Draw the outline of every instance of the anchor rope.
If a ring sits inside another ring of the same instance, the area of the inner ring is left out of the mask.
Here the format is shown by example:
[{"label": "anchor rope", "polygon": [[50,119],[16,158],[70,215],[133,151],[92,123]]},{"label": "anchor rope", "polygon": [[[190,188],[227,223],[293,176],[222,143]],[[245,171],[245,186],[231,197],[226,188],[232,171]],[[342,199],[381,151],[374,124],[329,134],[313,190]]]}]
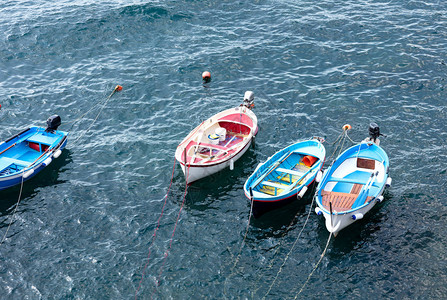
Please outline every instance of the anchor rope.
[{"label": "anchor rope", "polygon": [[270,285],[268,290],[265,294],[262,299],[264,299],[267,297],[275,283],[277,279],[288,259],[300,237],[305,227],[306,226],[311,214],[313,205],[315,200],[314,201],[314,197],[313,196],[309,211],[303,226],[300,231],[297,237],[291,247],[289,251],[286,255],[283,262],[278,271],[274,279]]},{"label": "anchor rope", "polygon": [[[270,270],[274,265],[276,255],[277,255],[281,247],[281,241],[277,246],[272,258],[270,261],[270,263],[266,269],[266,271]],[[290,228],[293,226],[294,220],[298,216],[299,212],[292,218],[292,220],[286,228],[283,233],[279,238],[281,239],[288,233]],[[258,276],[258,278],[254,284],[254,286],[257,286],[258,284],[262,277],[262,273],[261,272]],[[254,299],[254,296],[261,286],[258,286],[252,293],[252,299]]]},{"label": "anchor rope", "polygon": [[146,263],[143,269],[142,275],[137,289],[135,293],[135,299],[137,299],[137,295],[140,289],[143,280],[145,275],[145,272],[148,266],[151,253],[151,248],[156,238],[156,236],[160,226],[160,222],[163,215],[164,211],[167,201],[170,189],[172,185],[175,168],[176,162],[174,157],[174,162],[169,186],[167,191],[165,197],[161,212],[158,219],[156,227],[152,236],[152,240],[148,248],[149,249],[147,258],[146,259]]},{"label": "anchor rope", "polygon": [[361,142],[356,142],[351,139],[347,133],[346,131],[346,136],[353,144],[357,144]]},{"label": "anchor rope", "polygon": [[[159,285],[160,281],[168,255],[172,246],[173,241],[175,233],[180,217],[185,201],[188,188],[188,182],[190,170],[190,164],[187,169],[185,188],[183,196],[182,202],[172,233],[169,245],[165,253],[162,265],[160,268],[160,271],[157,279],[156,280],[156,284],[151,295],[151,299],[153,299],[153,297],[156,291],[156,289]],[[186,160],[185,162],[185,169],[186,167]]]},{"label": "anchor rope", "polygon": [[319,260],[312,270],[308,276],[306,281],[304,282],[299,291],[296,295],[295,294],[294,300],[300,295],[309,281],[315,271],[318,267],[322,260],[325,255],[329,245],[329,243],[333,234],[332,231],[330,234],[324,250],[320,256],[320,258]]},{"label": "anchor rope", "polygon": [[119,91],[123,88],[121,86],[117,85],[110,95],[104,100],[99,101],[99,102],[94,105],[89,109],[81,115],[75,119],[71,121],[65,123],[61,126],[73,124],[72,125],[68,131],[71,131],[75,124],[81,120],[90,112],[101,105],[103,101],[106,102],[118,91]]},{"label": "anchor rope", "polygon": [[20,190],[17,203],[12,214],[11,219],[8,226],[6,231],[0,243],[0,245],[2,245],[6,238],[8,232],[11,226],[20,202],[23,188],[23,185],[24,179],[22,174],[21,186],[20,184]]},{"label": "anchor rope", "polygon": [[343,131],[337,138],[333,143],[329,143],[332,145],[335,145],[335,149],[333,150],[331,155],[327,158],[325,159],[325,163],[329,161],[331,161],[334,156],[334,155],[338,150],[338,154],[334,157],[336,158],[341,152],[347,136],[347,130],[343,130]]},{"label": "anchor rope", "polygon": [[239,252],[232,267],[230,275],[226,279],[224,285],[224,293],[226,296],[226,286],[229,279],[235,274],[234,270],[238,263],[241,256],[242,250],[246,240],[248,233],[250,224],[251,216],[252,216],[254,199],[252,197],[251,199],[251,204],[249,216],[243,240],[240,247]]},{"label": "anchor rope", "polygon": [[[117,85],[114,90],[106,99],[100,109],[98,113],[90,125],[78,138],[73,141],[73,143],[75,143],[81,139],[91,128],[98,118],[104,108],[108,102],[115,93],[117,91],[121,90],[122,88],[121,86]],[[81,118],[78,118],[79,120],[83,118],[84,117],[86,113],[82,115]],[[75,123],[71,126],[73,127]],[[86,112],[88,113],[90,110]],[[71,127],[70,130],[72,129]]]}]

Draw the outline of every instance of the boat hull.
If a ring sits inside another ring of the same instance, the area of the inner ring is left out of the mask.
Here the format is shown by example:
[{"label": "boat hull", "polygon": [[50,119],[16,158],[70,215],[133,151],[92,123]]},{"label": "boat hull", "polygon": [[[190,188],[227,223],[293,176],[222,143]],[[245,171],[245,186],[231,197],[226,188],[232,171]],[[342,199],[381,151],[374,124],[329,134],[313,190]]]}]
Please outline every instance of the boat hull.
[{"label": "boat hull", "polygon": [[[256,218],[271,210],[281,207],[303,197],[309,186],[315,181],[316,176],[323,166],[325,157],[325,150],[323,145],[317,140],[309,140],[293,144],[277,152],[265,162],[260,164],[244,184],[244,192],[247,198],[253,201],[253,214]],[[303,162],[310,157],[314,159],[308,167]]]},{"label": "boat hull", "polygon": [[54,160],[66,146],[68,132],[56,131],[52,133],[45,132],[45,128],[39,127],[33,127],[16,135],[0,144],[0,191],[20,184],[34,177]]},{"label": "boat hull", "polygon": [[317,206],[316,213],[324,216],[327,230],[336,236],[340,231],[357,221],[361,219],[379,202],[383,201],[383,193],[387,185],[388,180],[389,160],[387,155],[383,149],[371,142],[363,142],[349,148],[340,155],[334,162],[330,168],[325,171],[322,180],[317,186],[316,199]]},{"label": "boat hull", "polygon": [[187,137],[179,144],[176,150],[175,157],[180,164],[188,184],[216,173],[228,167],[233,168],[237,160],[248,150],[251,143],[258,130],[257,123],[257,118],[253,112],[248,108],[244,106],[239,106],[234,108],[223,111],[211,117],[202,123],[189,133]]},{"label": "boat hull", "polygon": [[356,215],[360,214],[364,216],[379,202],[380,202],[379,198],[383,193],[383,189],[377,196],[374,200],[370,201],[369,204],[357,210],[352,211],[348,213],[343,213],[339,214],[338,212],[333,214],[331,220],[331,215],[327,212],[322,212],[325,219],[325,225],[328,231],[332,233],[336,236],[342,230],[359,220],[360,219],[354,219]]},{"label": "boat hull", "polygon": [[[229,168],[231,164],[235,164],[236,161],[245,154],[251,144],[251,140],[240,152],[233,157],[229,159],[216,164],[207,166],[195,165],[190,165],[186,164],[186,168],[184,163],[180,163],[182,170],[187,181],[189,183],[196,181],[221,171],[226,168]],[[230,161],[233,160],[233,162]]]}]

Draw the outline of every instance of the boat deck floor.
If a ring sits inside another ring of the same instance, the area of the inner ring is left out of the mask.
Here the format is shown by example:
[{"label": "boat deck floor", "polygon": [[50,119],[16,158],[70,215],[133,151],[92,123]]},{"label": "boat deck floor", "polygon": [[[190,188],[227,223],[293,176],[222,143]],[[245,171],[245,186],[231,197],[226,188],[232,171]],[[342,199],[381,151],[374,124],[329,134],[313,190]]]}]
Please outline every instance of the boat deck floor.
[{"label": "boat deck floor", "polygon": [[[321,192],[322,200],[322,204],[328,211],[330,208],[330,203],[332,203],[332,210],[339,212],[350,210],[355,202],[363,186],[362,184],[354,184],[352,188],[350,193],[339,192],[325,191]],[[372,197],[368,196],[364,202],[369,202]]]}]

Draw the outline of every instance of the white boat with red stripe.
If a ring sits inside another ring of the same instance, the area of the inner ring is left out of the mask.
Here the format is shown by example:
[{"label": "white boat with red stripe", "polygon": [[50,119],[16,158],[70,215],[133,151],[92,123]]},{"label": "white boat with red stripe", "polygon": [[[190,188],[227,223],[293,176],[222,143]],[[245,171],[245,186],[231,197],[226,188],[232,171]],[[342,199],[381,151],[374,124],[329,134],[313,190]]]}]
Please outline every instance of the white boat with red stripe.
[{"label": "white boat with red stripe", "polygon": [[257,119],[256,115],[251,111],[254,106],[254,95],[252,91],[247,91],[244,96],[244,100],[243,104],[237,107],[225,110],[215,115],[203,122],[193,130],[189,134],[178,146],[175,153],[175,158],[180,164],[185,175],[186,181],[190,183],[220,171],[227,167],[234,168],[234,164],[248,149],[252,141],[258,130]]}]

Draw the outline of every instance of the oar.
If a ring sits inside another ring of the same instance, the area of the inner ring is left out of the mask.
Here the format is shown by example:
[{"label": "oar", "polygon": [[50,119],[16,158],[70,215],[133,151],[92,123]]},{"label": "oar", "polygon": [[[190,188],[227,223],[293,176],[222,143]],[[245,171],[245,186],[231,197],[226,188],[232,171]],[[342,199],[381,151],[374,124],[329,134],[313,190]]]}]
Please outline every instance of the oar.
[{"label": "oar", "polygon": [[[0,156],[2,154],[16,145],[22,143],[24,139],[22,138],[14,143],[4,150],[0,152]],[[3,143],[6,143],[17,137],[26,132],[30,130],[30,128],[28,128],[8,139]],[[28,138],[32,136],[37,133],[35,133],[30,136],[26,137]]]},{"label": "oar", "polygon": [[0,152],[0,156],[2,154],[16,145],[18,143],[15,143],[9,146],[9,147],[4,150]]},{"label": "oar", "polygon": [[357,198],[354,202],[352,206],[353,207],[355,207],[360,203],[364,202],[367,197],[369,190],[372,185],[374,181],[374,179],[378,174],[379,173],[377,170],[376,172],[372,172],[370,178],[366,184],[364,185]]},{"label": "oar", "polygon": [[317,164],[316,164],[305,173],[297,180],[296,181],[294,185],[289,189],[287,190],[291,190],[296,187],[297,184],[302,180],[312,171],[319,165]]},{"label": "oar", "polygon": [[[34,173],[34,169],[32,168],[31,167],[38,161],[48,152],[53,152],[53,153],[59,149],[67,138],[67,136],[64,136],[60,142],[54,147],[53,148],[49,147],[36,159],[30,164],[26,167],[22,169],[24,179],[25,178],[26,178],[30,176],[30,175]],[[26,169],[30,169],[29,170],[25,172]]]},{"label": "oar", "polygon": [[266,174],[261,177],[252,185],[254,189],[259,183],[263,181],[266,176],[267,176],[283,162],[294,152],[287,152],[281,157],[279,161],[275,162],[266,172]]},{"label": "oar", "polygon": [[[221,151],[225,150],[227,153],[233,149],[238,147],[239,145],[239,143],[238,143],[227,149],[218,149],[218,152],[214,155],[210,156],[206,161],[203,161],[203,163],[206,163],[211,160],[215,158]],[[224,145],[223,147],[227,147],[236,137],[237,136],[233,136],[231,140]],[[212,151],[212,150],[210,147],[210,155]]]}]

